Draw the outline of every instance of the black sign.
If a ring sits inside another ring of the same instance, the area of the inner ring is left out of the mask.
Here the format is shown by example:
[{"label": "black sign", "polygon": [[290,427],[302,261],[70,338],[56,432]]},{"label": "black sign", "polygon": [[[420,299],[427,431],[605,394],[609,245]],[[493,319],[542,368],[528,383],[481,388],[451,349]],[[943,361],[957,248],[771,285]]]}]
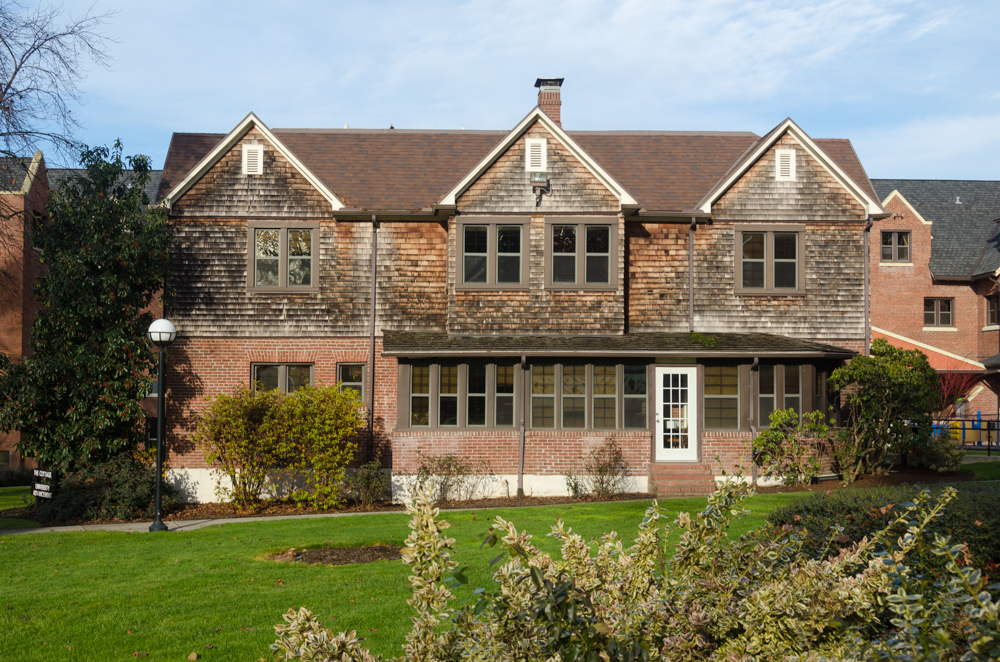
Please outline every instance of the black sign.
[{"label": "black sign", "polygon": [[39,504],[38,498],[52,499],[57,485],[57,480],[53,472],[40,469],[34,469],[33,474],[39,482],[34,483],[32,491],[32,495],[36,498],[36,508]]},{"label": "black sign", "polygon": [[52,472],[40,470],[41,469],[34,469],[34,476],[42,478],[47,478],[51,479],[53,475],[52,476]]}]

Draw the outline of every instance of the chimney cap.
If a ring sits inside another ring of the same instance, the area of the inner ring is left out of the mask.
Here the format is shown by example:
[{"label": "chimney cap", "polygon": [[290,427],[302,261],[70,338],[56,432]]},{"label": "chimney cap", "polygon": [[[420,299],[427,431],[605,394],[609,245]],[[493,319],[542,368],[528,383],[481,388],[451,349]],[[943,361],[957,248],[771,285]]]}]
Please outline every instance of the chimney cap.
[{"label": "chimney cap", "polygon": [[565,78],[537,78],[534,86],[538,88],[546,88],[553,87],[560,88]]}]

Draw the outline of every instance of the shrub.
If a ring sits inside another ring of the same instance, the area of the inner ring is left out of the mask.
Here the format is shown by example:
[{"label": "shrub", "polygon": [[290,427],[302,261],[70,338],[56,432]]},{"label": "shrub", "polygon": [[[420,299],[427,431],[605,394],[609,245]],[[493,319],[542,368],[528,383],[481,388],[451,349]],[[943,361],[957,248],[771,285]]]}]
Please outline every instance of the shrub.
[{"label": "shrub", "polygon": [[[66,476],[60,481],[53,497],[41,504],[35,515],[38,520],[45,523],[72,520],[98,520],[115,519],[120,520],[147,519],[155,516],[155,492],[156,476],[155,453],[136,451],[129,453],[123,453],[105,462],[80,469]],[[169,482],[164,481],[162,485],[161,506],[165,509],[180,502]]]},{"label": "shrub", "polygon": [[383,469],[380,453],[377,452],[372,460],[362,465],[352,474],[348,475],[345,482],[349,491],[358,504],[364,509],[371,509],[375,502],[384,499],[390,489],[390,478]]},{"label": "shrub", "polygon": [[953,441],[948,434],[937,434],[921,438],[914,444],[913,453],[918,465],[939,472],[946,472],[957,471],[961,469],[966,453]]},{"label": "shrub", "polygon": [[[769,515],[768,521],[779,526],[787,525],[805,529],[810,535],[803,541],[803,550],[810,555],[818,554],[833,527],[843,527],[841,546],[857,542],[873,530],[887,526],[893,521],[904,503],[911,501],[921,491],[916,486],[893,487],[859,490],[846,490],[825,494],[815,494],[776,510]],[[991,562],[1000,562],[1000,482],[964,483],[958,490],[957,496],[942,516],[928,526],[927,533],[950,536],[952,542],[968,544],[971,561],[980,568]],[[904,528],[897,527],[893,532],[898,536]]]},{"label": "shrub", "polygon": [[815,441],[828,438],[829,428],[824,421],[824,412],[816,411],[803,414],[800,422],[798,413],[793,409],[771,411],[769,428],[760,432],[752,441],[756,464],[765,468],[766,473],[780,475],[788,484],[809,483],[820,473],[820,468]]},{"label": "shrub", "polygon": [[216,494],[222,500],[229,500],[241,508],[257,501],[272,469],[282,463],[289,452],[282,442],[282,433],[285,426],[282,404],[285,396],[277,391],[252,390],[241,384],[234,389],[233,395],[219,394],[199,418],[194,440],[196,444],[205,454],[206,462],[218,465],[213,471],[216,478]]},{"label": "shrub", "polygon": [[631,468],[614,436],[607,438],[601,446],[591,450],[583,459],[582,476],[569,471],[563,474],[570,494],[575,498],[588,498],[605,499],[625,493],[632,486]]},{"label": "shrub", "polygon": [[418,451],[419,461],[417,474],[401,477],[409,497],[414,498],[422,489],[430,489],[434,502],[465,501],[484,498],[494,493],[500,479],[494,474],[489,460],[481,457],[477,460],[448,453],[437,455],[430,454],[426,455]]},{"label": "shrub", "polygon": [[[898,537],[886,529],[830,558],[814,559],[801,552],[801,537],[790,527],[765,527],[733,539],[727,534],[732,521],[746,513],[744,502],[753,489],[740,481],[723,483],[694,518],[682,512],[674,521],[677,543],[668,544],[672,532],[654,501],[629,548],[613,533],[602,536],[593,555],[590,543],[557,521],[550,534],[561,543],[561,559],[554,559],[534,546],[529,535],[497,516],[484,542],[501,548],[494,592],[477,589],[472,600],[460,609],[450,605],[452,584],[466,584],[466,577],[449,555],[455,540],[445,536],[448,525],[431,506],[433,491],[424,488],[407,508],[413,518],[402,560],[412,566],[410,604],[417,611],[399,662],[429,662],[439,660],[541,660],[580,661],[810,659],[879,659],[882,651],[905,655],[919,650],[919,659],[984,659],[995,655],[1000,629],[996,605],[978,573],[955,562],[960,550],[938,535],[931,543],[925,531],[955,494],[947,488],[935,502],[925,492],[899,511],[890,528],[903,524],[907,532]],[[373,661],[354,633],[333,635],[309,611],[289,609],[272,649],[279,660]],[[946,581],[931,587],[921,580],[918,549],[946,559]]]},{"label": "shrub", "polygon": [[355,391],[349,389],[342,391],[335,386],[329,387],[321,385],[301,388],[281,401],[284,445],[289,455],[291,468],[305,477],[306,487],[295,492],[293,496],[299,504],[309,503],[319,509],[335,508],[341,501],[341,488],[346,467],[356,451],[356,443],[352,438],[364,421],[360,402]]},{"label": "shrub", "polygon": [[32,471],[27,469],[2,469],[0,472],[0,487],[28,486],[32,485],[34,478]]}]

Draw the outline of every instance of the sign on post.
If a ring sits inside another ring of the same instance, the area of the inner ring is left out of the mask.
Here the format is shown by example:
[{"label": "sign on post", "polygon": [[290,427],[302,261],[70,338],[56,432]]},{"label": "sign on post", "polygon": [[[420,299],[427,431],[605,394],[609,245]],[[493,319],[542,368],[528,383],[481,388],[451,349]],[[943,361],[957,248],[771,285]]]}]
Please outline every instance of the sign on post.
[{"label": "sign on post", "polygon": [[33,488],[32,493],[36,500],[36,507],[40,505],[39,498],[51,499],[54,494],[56,486],[56,481],[53,472],[40,469],[34,469],[34,475],[37,481],[42,482],[35,482]]}]

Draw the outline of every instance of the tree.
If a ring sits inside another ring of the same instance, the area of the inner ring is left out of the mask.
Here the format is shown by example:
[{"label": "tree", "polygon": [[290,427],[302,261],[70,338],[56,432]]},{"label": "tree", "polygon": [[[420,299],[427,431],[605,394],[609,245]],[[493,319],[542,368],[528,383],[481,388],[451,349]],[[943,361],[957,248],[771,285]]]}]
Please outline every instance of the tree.
[{"label": "tree", "polygon": [[[31,155],[45,147],[51,156],[75,162],[81,147],[74,135],[80,124],[70,106],[80,101],[80,84],[85,76],[84,63],[89,60],[105,68],[111,63],[107,50],[109,39],[97,31],[113,14],[92,15],[89,11],[79,18],[70,17],[63,23],[61,8],[45,7],[29,8],[18,2],[0,0],[0,152],[4,166],[19,171],[14,177],[21,182],[28,172],[22,156],[30,162]],[[0,223],[0,257],[13,255],[21,249],[23,235],[21,223]],[[6,269],[0,269],[0,295],[13,292],[20,273],[11,273],[11,269],[21,269],[21,260],[10,260]],[[4,203],[0,197],[0,220],[20,220],[21,210]]]},{"label": "tree", "polygon": [[162,210],[151,209],[143,188],[149,178],[149,159],[143,156],[122,158],[120,142],[111,149],[103,147],[85,150],[80,158],[87,175],[68,182],[50,197],[51,222],[32,225],[31,242],[48,269],[36,282],[35,296],[44,307],[32,326],[31,357],[15,362],[0,354],[0,430],[20,430],[19,452],[57,470],[68,471],[106,460],[144,440],[143,412],[139,404],[156,369],[155,356],[145,342],[145,332],[153,317],[145,310],[162,289],[168,262],[166,217]]},{"label": "tree", "polygon": [[941,397],[938,376],[921,351],[896,348],[884,339],[878,338],[872,343],[870,356],[858,356],[831,374],[830,382],[841,394],[849,408],[848,420],[835,451],[846,481],[850,483],[857,474],[865,472],[880,472],[887,455],[908,453],[919,439],[926,440],[932,433],[932,414],[939,406]]}]

